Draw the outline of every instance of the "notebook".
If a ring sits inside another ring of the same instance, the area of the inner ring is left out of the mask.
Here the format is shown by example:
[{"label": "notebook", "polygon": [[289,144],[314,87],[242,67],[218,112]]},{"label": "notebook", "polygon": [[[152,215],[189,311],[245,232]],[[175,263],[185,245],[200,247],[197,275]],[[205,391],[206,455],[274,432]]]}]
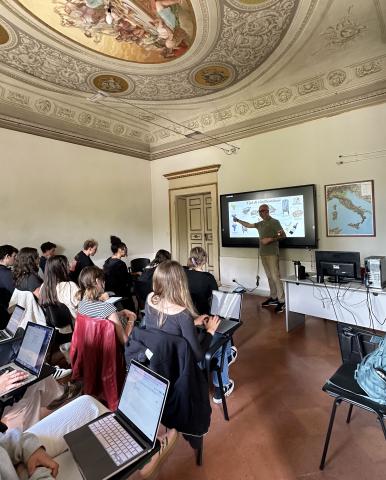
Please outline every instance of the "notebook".
[{"label": "notebook", "polygon": [[212,293],[212,301],[210,314],[219,316],[221,320],[216,332],[216,333],[225,334],[235,326],[235,324],[240,322],[242,299],[242,294],[238,293],[225,292],[214,290]]},{"label": "notebook", "polygon": [[21,344],[16,357],[13,362],[2,366],[0,369],[0,375],[8,371],[16,370],[28,373],[28,377],[22,382],[15,384],[15,387],[7,391],[7,395],[11,392],[36,380],[39,376],[45,360],[46,356],[53,334],[54,330],[53,328],[30,322],[28,322],[25,330]]},{"label": "notebook", "polygon": [[70,433],[66,434],[64,438],[78,466],[83,477],[87,480],[103,480],[112,478],[145,455],[154,448],[159,425],[165,403],[169,385],[169,381],[134,360],[130,364],[122,394],[116,412],[110,412]]},{"label": "notebook", "polygon": [[18,328],[20,326],[25,314],[25,309],[18,305],[16,305],[8,322],[7,326],[4,330],[0,330],[0,343],[6,340],[8,340],[14,337]]}]

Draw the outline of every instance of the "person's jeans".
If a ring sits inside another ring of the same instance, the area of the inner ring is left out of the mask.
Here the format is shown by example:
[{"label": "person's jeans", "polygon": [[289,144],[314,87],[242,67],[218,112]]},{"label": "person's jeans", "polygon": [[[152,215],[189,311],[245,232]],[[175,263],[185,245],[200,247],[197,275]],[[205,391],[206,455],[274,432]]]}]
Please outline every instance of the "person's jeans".
[{"label": "person's jeans", "polygon": [[[231,341],[229,340],[225,345],[225,351],[223,367],[221,373],[222,382],[224,387],[230,383],[228,369],[228,358],[230,358],[232,353],[231,348]],[[214,356],[217,360],[217,364],[220,365],[221,361],[221,355],[223,346],[215,352]],[[217,373],[213,371],[213,383],[215,387],[219,387]],[[218,341],[222,336],[221,334],[215,333],[212,339],[211,345]]]}]

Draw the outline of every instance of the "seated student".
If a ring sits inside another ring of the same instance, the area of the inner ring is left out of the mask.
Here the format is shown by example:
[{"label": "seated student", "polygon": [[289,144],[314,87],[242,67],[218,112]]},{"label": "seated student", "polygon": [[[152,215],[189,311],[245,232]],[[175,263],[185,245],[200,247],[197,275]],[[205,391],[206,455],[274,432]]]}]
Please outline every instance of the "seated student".
[{"label": "seated student", "polygon": [[68,448],[63,438],[65,434],[74,430],[97,418],[108,411],[100,402],[87,395],[83,395],[52,413],[24,432],[16,430],[9,430],[4,434],[0,434],[0,479],[17,480],[21,478],[27,478],[31,480],[55,479],[59,471],[62,479],[81,480],[81,475],[71,454],[66,452]]},{"label": "seated student", "polygon": [[115,333],[122,344],[125,344],[132,329],[136,318],[136,314],[128,310],[117,311],[116,307],[112,304],[105,301],[108,297],[104,292],[105,283],[104,282],[104,271],[95,266],[90,267],[85,267],[82,271],[79,277],[79,285],[80,289],[78,293],[79,304],[78,309],[79,314],[95,318],[107,319],[113,322],[115,327]]},{"label": "seated student", "polygon": [[[188,260],[188,267],[185,271],[188,281],[188,285],[194,306],[199,314],[210,314],[212,291],[218,289],[217,283],[214,277],[211,273],[204,271],[207,260],[207,255],[205,250],[201,247],[195,247],[191,249]],[[224,371],[228,368],[230,364],[234,363],[238,355],[237,348],[229,341],[226,345],[226,349],[225,354],[228,362],[224,362]],[[213,399],[215,403],[220,403],[221,399],[215,395]],[[221,351],[217,351],[216,354],[219,362],[221,359]],[[227,381],[228,374],[223,371],[223,380]],[[217,379],[214,375],[213,380],[216,387],[217,385]],[[219,334],[214,334],[214,341],[218,338]],[[219,388],[215,391],[219,394]]]},{"label": "seated student", "polygon": [[44,273],[47,259],[55,255],[56,245],[48,240],[48,242],[44,242],[40,247],[42,252],[42,256],[40,258],[39,263],[39,267],[43,275]]},{"label": "seated student", "polygon": [[105,290],[114,292],[115,295],[123,298],[120,303],[126,308],[133,311],[135,308],[132,297],[132,291],[131,293],[132,283],[131,276],[125,263],[122,258],[127,257],[127,247],[117,236],[111,236],[111,250],[113,255],[104,262],[103,269],[105,276]]},{"label": "seated student", "polygon": [[[23,431],[29,428],[40,420],[41,416],[41,409],[45,408],[49,410],[53,410],[61,406],[80,395],[81,391],[81,384],[77,383],[63,385],[58,382],[51,375],[27,387],[25,393],[11,405],[5,407],[1,420],[9,428],[16,428]],[[23,372],[11,371],[0,375],[0,396],[5,394],[11,389],[26,378],[27,374]]]},{"label": "seated student", "polygon": [[83,250],[78,253],[71,264],[71,269],[70,276],[72,280],[76,283],[78,282],[79,275],[83,268],[90,266],[94,266],[94,264],[90,257],[94,256],[96,254],[98,247],[98,243],[95,239],[90,239],[85,241],[83,246]]},{"label": "seated student", "polygon": [[[145,318],[146,328],[159,328],[170,334],[182,336],[188,341],[198,362],[204,360],[205,354],[209,348],[219,323],[219,318],[206,315],[197,316],[189,292],[186,276],[184,270],[178,262],[169,260],[161,263],[155,270],[153,278],[153,292],[149,294],[145,307]],[[228,378],[228,353],[224,359],[224,363],[222,371],[222,379],[224,387],[224,395],[229,396],[234,390],[234,381]],[[213,399],[215,403],[221,403],[221,394],[216,376],[212,376],[215,387],[215,393]],[[205,329],[198,334],[196,326],[203,325]]]},{"label": "seated student", "polygon": [[200,314],[208,314],[210,311],[210,304],[212,296],[212,291],[218,289],[217,283],[214,277],[211,273],[204,271],[205,266],[207,262],[207,255],[205,250],[201,247],[195,247],[191,249],[188,260],[188,267],[185,271],[188,281],[189,290],[192,300],[197,312]]},{"label": "seated student", "polygon": [[14,247],[10,245],[2,245],[0,248],[0,290],[2,294],[2,305],[6,307],[8,304],[14,290],[15,285],[11,269],[15,262],[16,257],[18,250]]},{"label": "seated student", "polygon": [[23,291],[30,291],[38,298],[41,285],[43,283],[41,279],[38,275],[39,265],[39,257],[37,249],[29,247],[24,247],[19,251],[14,265],[13,276],[16,289]]},{"label": "seated student", "polygon": [[40,289],[40,301],[41,305],[53,305],[61,303],[67,306],[74,320],[76,317],[78,303],[79,303],[77,295],[79,288],[74,282],[70,281],[69,266],[68,259],[63,255],[56,255],[47,259],[45,272],[44,275],[44,282]]},{"label": "seated student", "polygon": [[171,259],[171,253],[165,250],[161,249],[157,251],[155,258],[152,261],[144,270],[137,280],[137,285],[136,292],[140,299],[144,303],[147,297],[152,290],[152,285],[153,275],[155,270],[157,266],[163,262]]}]

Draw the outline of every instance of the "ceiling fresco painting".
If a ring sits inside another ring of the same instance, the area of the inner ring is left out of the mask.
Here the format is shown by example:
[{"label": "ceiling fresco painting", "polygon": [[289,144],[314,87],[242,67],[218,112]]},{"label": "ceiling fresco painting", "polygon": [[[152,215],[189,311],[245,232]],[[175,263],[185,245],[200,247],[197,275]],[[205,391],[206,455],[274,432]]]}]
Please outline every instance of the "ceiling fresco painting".
[{"label": "ceiling fresco painting", "polygon": [[218,0],[0,0],[0,126],[151,160],[205,147],[206,142],[194,141],[189,137],[192,131],[227,142],[307,121],[386,101],[386,0]]},{"label": "ceiling fresco painting", "polygon": [[192,7],[188,0],[18,0],[21,5],[53,29],[82,45],[103,54],[123,60],[145,64],[154,64],[166,62],[182,56],[189,48],[194,41],[195,29],[195,19]]}]

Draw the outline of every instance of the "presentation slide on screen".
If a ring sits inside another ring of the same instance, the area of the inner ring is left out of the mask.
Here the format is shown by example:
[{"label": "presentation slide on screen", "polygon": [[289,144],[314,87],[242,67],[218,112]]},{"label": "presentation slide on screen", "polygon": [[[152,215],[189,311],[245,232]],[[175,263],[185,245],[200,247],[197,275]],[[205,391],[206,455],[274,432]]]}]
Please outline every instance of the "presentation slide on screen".
[{"label": "presentation slide on screen", "polygon": [[248,200],[244,200],[229,202],[229,236],[232,238],[258,238],[258,233],[256,228],[247,228],[238,223],[233,220],[234,217],[250,223],[256,223],[260,221],[259,209],[260,205],[265,204],[269,205],[270,212],[270,216],[278,220],[281,224],[288,238],[300,238],[305,237],[304,204],[304,200],[303,195],[297,195],[293,196],[285,196],[269,198],[263,198]]}]

